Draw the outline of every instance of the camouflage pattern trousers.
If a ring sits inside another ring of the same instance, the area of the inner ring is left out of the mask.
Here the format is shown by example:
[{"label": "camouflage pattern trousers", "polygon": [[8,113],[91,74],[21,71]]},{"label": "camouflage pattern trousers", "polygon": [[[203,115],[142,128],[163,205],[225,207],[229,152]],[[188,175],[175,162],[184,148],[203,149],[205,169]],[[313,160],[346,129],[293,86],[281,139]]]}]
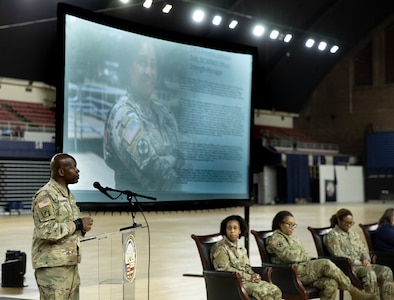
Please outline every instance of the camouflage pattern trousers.
[{"label": "camouflage pattern trousers", "polygon": [[371,264],[371,267],[357,266],[354,267],[357,275],[361,280],[363,284],[363,287],[366,292],[375,294],[377,297],[377,299],[384,300],[391,300],[392,291],[393,275],[392,271],[389,267],[375,264]]},{"label": "camouflage pattern trousers", "polygon": [[302,263],[297,264],[297,270],[300,281],[305,285],[311,285],[321,290],[321,300],[331,300],[336,299],[336,295],[339,288],[344,290],[348,290],[351,286],[351,281],[331,260],[327,259],[317,259]]},{"label": "camouflage pattern trousers", "polygon": [[79,300],[79,293],[80,279],[78,271],[78,265],[73,266],[55,267],[41,268],[35,269],[35,276],[39,291],[40,295],[40,300]]},{"label": "camouflage pattern trousers", "polygon": [[244,282],[243,284],[246,291],[248,295],[250,295],[259,300],[281,300],[282,298],[282,293],[280,289],[275,285],[271,283],[262,280],[258,283],[248,282]]}]

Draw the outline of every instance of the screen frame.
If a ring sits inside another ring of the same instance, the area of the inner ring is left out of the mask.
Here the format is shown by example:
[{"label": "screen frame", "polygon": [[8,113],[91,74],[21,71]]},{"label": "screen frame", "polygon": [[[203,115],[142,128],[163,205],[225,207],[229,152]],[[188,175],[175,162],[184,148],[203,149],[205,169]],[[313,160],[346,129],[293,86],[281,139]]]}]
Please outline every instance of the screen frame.
[{"label": "screen frame", "polygon": [[[146,36],[179,43],[238,53],[249,54],[252,56],[251,93],[250,107],[249,158],[248,175],[249,197],[246,199],[217,199],[173,201],[147,202],[137,202],[147,210],[197,209],[242,206],[250,206],[255,203],[255,199],[253,181],[253,176],[251,164],[253,160],[252,141],[253,137],[254,115],[253,100],[256,94],[256,82],[257,58],[258,52],[256,47],[241,44],[233,43],[178,33],[127,21],[67,4],[63,3],[58,3],[58,10],[57,27],[58,37],[58,77],[56,119],[56,153],[63,152],[63,141],[65,101],[64,97],[65,73],[65,31],[66,15],[74,16],[103,25]],[[77,201],[79,206],[87,210],[91,209],[117,211],[128,211],[133,204],[131,198],[128,202],[122,203],[107,201],[109,202],[89,202]]]}]

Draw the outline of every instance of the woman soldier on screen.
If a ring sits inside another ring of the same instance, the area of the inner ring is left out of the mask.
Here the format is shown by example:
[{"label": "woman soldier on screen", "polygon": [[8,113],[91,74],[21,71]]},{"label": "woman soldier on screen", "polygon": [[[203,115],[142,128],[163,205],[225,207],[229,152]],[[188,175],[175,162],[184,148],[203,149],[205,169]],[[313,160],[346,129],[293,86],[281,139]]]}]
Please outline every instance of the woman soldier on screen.
[{"label": "woman soldier on screen", "polygon": [[179,172],[184,163],[183,155],[179,148],[179,139],[177,122],[174,116],[166,106],[152,99],[158,75],[156,51],[153,45],[147,40],[142,40],[138,45],[130,49],[130,84],[128,95],[120,99],[111,109],[106,120],[104,136],[104,158],[108,166],[114,170],[116,187],[122,189],[136,189],[145,191],[156,190],[176,190],[179,184]]}]

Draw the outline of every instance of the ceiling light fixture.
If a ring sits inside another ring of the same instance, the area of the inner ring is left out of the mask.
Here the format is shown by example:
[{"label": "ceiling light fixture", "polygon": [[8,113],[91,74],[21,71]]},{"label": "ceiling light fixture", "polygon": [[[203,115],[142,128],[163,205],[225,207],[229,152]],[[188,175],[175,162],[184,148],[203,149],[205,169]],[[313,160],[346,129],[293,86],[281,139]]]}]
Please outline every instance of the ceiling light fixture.
[{"label": "ceiling light fixture", "polygon": [[289,43],[292,39],[293,35],[292,37],[292,34],[289,34],[289,33],[285,35],[284,40],[285,43]]},{"label": "ceiling light fixture", "polygon": [[212,21],[213,25],[217,26],[220,25],[221,21],[222,21],[222,17],[218,15],[215,15]]},{"label": "ceiling light fixture", "polygon": [[321,41],[318,46],[318,48],[320,51],[324,51],[326,48],[327,47],[327,43],[325,41]]},{"label": "ceiling light fixture", "polygon": [[150,8],[152,4],[153,1],[151,0],[145,0],[143,4],[143,7],[148,8]]},{"label": "ceiling light fixture", "polygon": [[265,28],[261,25],[256,25],[253,29],[253,34],[258,37],[262,36],[265,30]]},{"label": "ceiling light fixture", "polygon": [[120,2],[125,4],[129,3],[129,0],[119,0]]},{"label": "ceiling light fixture", "polygon": [[[233,18],[230,22],[228,26],[230,29],[234,29],[239,25],[239,20],[234,19],[238,17],[251,21],[260,21],[265,24],[266,21],[255,18],[251,15],[244,14],[224,9],[210,5],[206,5],[209,9],[223,12]],[[268,26],[277,28],[270,31],[269,37],[274,40],[279,40],[285,43],[290,43],[294,37],[293,33],[280,33],[282,29],[286,31],[290,29],[284,25],[280,24],[270,23],[268,20]],[[201,8],[201,6],[193,12],[192,17],[193,21],[199,23],[203,22],[205,18],[206,12],[203,10],[205,6]],[[253,36],[259,37],[263,36],[266,30],[265,26],[258,24],[252,28]],[[212,25],[219,26],[223,21],[223,16],[217,14],[212,17]],[[173,5],[166,3],[166,1],[172,1],[170,0],[162,0],[165,4],[162,9],[162,13],[168,14],[172,9]],[[328,46],[328,42],[324,41],[320,41],[317,48],[321,51],[325,51]],[[305,42],[305,46],[309,48],[313,48],[316,42],[311,38]],[[146,8],[150,8],[153,4],[153,0],[144,0],[142,5]],[[328,50],[333,54],[339,51],[339,45],[334,45]],[[306,31],[295,28],[289,28],[302,33],[309,34]],[[118,0],[123,3],[129,3],[131,0]]]},{"label": "ceiling light fixture", "polygon": [[202,22],[203,18],[204,20],[205,14],[202,10],[199,9],[197,10],[193,13],[193,19],[194,21],[200,23],[198,22]]},{"label": "ceiling light fixture", "polygon": [[330,53],[334,54],[335,53],[339,50],[339,46],[335,45],[331,47],[330,52]]},{"label": "ceiling light fixture", "polygon": [[279,35],[279,31],[275,29],[276,30],[272,30],[270,34],[270,38],[273,39],[277,39]]},{"label": "ceiling light fixture", "polygon": [[171,4],[167,4],[163,7],[162,12],[166,14],[167,14],[171,11],[172,7],[172,6]]},{"label": "ceiling light fixture", "polygon": [[232,20],[229,25],[230,30],[231,29],[235,29],[237,27],[238,23],[238,21],[236,20]]},{"label": "ceiling light fixture", "polygon": [[314,40],[310,38],[310,39],[307,40],[305,44],[305,46],[309,48],[313,47],[313,46],[315,42]]}]

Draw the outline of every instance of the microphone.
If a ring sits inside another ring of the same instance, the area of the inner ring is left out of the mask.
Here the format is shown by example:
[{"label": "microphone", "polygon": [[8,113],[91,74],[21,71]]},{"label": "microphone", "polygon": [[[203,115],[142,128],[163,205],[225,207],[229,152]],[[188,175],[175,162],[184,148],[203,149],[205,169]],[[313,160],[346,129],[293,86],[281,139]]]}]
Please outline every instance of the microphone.
[{"label": "microphone", "polygon": [[109,191],[117,192],[122,194],[127,195],[127,197],[137,196],[142,197],[147,199],[156,200],[156,198],[142,195],[137,194],[130,191],[126,190],[123,191],[114,189],[107,187],[102,187],[100,183],[96,181],[96,182],[93,183],[94,188],[98,189],[100,192],[104,194],[108,197],[113,200],[119,198],[117,197],[115,198],[111,196],[108,192]]},{"label": "microphone", "polygon": [[98,189],[99,191],[111,199],[115,199],[110,195],[109,195],[107,191],[109,189],[107,188],[102,187],[100,183],[96,181],[96,182],[93,183],[94,188]]}]

